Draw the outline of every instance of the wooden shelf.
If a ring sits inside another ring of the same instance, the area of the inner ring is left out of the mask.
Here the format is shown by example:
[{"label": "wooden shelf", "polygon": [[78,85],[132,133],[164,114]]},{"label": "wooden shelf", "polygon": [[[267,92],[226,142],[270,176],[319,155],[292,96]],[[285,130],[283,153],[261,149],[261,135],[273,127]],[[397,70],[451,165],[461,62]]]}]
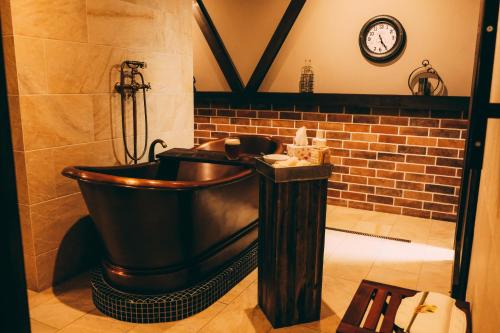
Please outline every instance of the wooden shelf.
[{"label": "wooden shelf", "polygon": [[[211,104],[220,105],[230,105],[234,108],[248,104],[257,105],[271,109],[273,104],[282,107],[287,105],[294,106],[321,106],[330,106],[334,105],[368,107],[376,107],[428,109],[443,109],[464,112],[468,111],[469,97],[457,96],[425,96],[403,95],[351,94],[317,93],[310,94],[306,93],[263,93],[265,92],[251,93],[213,92],[196,92],[194,95],[195,101],[195,105],[204,105],[209,108]],[[307,111],[306,109],[297,111]]]}]

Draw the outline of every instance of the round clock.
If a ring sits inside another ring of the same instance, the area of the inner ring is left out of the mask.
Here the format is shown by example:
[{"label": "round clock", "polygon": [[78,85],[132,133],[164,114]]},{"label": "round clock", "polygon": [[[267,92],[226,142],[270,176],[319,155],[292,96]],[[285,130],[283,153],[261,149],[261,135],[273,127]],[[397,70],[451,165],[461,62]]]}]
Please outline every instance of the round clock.
[{"label": "round clock", "polygon": [[406,41],[406,33],[401,23],[394,17],[386,15],[381,15],[372,18],[365,23],[360,32],[359,37],[359,43],[362,54],[370,61],[382,63],[383,62],[387,62],[397,57],[403,51]]}]

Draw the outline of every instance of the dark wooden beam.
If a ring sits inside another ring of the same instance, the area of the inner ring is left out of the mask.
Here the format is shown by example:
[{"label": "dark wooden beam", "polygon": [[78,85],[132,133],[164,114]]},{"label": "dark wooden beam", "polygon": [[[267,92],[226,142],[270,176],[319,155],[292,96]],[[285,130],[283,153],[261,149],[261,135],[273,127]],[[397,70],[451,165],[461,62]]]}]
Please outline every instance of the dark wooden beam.
[{"label": "dark wooden beam", "polygon": [[291,1],[277,27],[266,48],[246,86],[245,91],[250,92],[256,92],[259,88],[284,42],[294,23],[304,5],[307,0],[291,0]]},{"label": "dark wooden beam", "polygon": [[484,152],[485,139],[490,103],[490,97],[496,41],[499,7],[499,0],[483,0],[481,4],[473,80],[469,111],[468,137],[466,142],[464,164],[458,212],[457,227],[455,238],[455,257],[452,282],[452,297],[461,300],[465,300],[467,288],[475,226],[475,222]]},{"label": "dark wooden beam", "polygon": [[488,112],[488,117],[491,118],[500,118],[500,103],[492,103],[489,105]]},{"label": "dark wooden beam", "polygon": [[426,96],[404,95],[381,95],[359,94],[341,94],[319,93],[312,94],[294,93],[275,93],[259,92],[251,94],[247,93],[211,92],[195,92],[195,103],[200,105],[219,104],[230,105],[235,108],[241,105],[257,105],[269,105],[269,109],[272,109],[272,105],[281,105],[285,104],[296,105],[305,105],[320,106],[320,112],[328,112],[329,107],[324,111],[322,107],[329,106],[336,106],[377,107],[401,109],[438,110],[456,111],[458,119],[460,114],[466,114],[469,102],[469,97],[453,96]]},{"label": "dark wooden beam", "polygon": [[193,0],[193,14],[201,30],[207,41],[209,46],[217,61],[232,91],[239,92],[243,90],[244,86],[237,70],[227,50],[204,5],[202,0]]}]

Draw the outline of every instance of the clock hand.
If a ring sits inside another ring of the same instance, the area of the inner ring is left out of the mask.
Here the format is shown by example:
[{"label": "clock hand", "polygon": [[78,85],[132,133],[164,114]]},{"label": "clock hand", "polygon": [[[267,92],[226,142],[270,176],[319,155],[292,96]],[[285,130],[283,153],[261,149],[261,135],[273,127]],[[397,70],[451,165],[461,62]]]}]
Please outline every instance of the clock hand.
[{"label": "clock hand", "polygon": [[388,49],[384,42],[383,43],[383,38],[382,40],[381,35],[378,35],[382,45],[383,45],[386,50],[388,50]]}]

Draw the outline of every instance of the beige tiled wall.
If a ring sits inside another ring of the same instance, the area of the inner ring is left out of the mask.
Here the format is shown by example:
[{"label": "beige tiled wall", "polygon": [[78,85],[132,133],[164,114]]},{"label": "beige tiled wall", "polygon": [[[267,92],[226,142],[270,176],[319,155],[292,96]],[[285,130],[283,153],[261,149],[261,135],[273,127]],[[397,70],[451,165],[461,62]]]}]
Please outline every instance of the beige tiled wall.
[{"label": "beige tiled wall", "polygon": [[489,119],[488,124],[484,163],[482,172],[480,189],[475,226],[474,240],[467,294],[467,299],[471,302],[474,332],[497,332],[500,325],[500,278],[500,161],[500,119]]},{"label": "beige tiled wall", "polygon": [[189,147],[193,145],[192,55],[191,42],[191,2],[186,0],[56,0],[52,1],[24,0],[0,0],[3,38],[18,187],[26,268],[29,288],[37,290],[47,288],[53,283],[75,273],[93,259],[95,238],[85,205],[75,182],[62,177],[60,173],[63,167],[69,165],[108,165],[124,163],[120,121],[120,98],[113,90],[118,78],[118,66],[125,59],[146,61],[148,66],[143,72],[146,80],[151,82],[152,90],[148,92],[149,142],[160,137],[172,147]]}]

